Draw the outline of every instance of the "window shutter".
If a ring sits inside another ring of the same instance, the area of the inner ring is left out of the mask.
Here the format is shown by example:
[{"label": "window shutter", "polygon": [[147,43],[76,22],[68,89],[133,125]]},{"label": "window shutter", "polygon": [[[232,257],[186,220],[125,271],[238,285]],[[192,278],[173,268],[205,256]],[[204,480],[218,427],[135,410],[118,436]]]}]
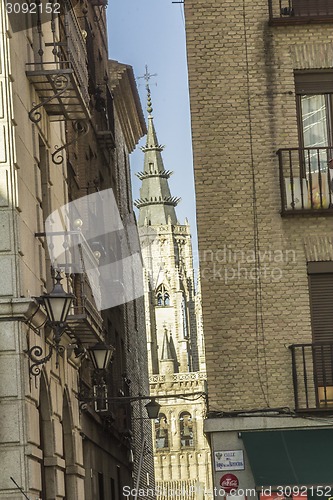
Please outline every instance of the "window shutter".
[{"label": "window shutter", "polygon": [[312,325],[313,339],[314,342],[333,342],[333,272],[331,273],[309,273],[309,281],[310,301]]},{"label": "window shutter", "polygon": [[322,94],[333,93],[333,71],[326,71],[295,71],[294,75],[295,77],[295,88],[296,94],[300,95],[317,94]]},{"label": "window shutter", "polygon": [[[313,262],[308,264],[310,302],[312,326],[312,331],[313,343],[317,344],[313,349],[313,357],[315,376],[315,382],[318,387],[329,387],[333,386],[333,345],[327,344],[333,341],[333,262]],[[326,343],[321,345],[317,343]]]}]

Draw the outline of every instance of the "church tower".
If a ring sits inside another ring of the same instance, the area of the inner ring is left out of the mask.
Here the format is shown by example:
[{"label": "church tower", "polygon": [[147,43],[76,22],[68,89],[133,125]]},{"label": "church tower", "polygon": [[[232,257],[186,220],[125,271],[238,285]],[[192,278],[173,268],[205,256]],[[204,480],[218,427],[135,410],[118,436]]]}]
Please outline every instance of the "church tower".
[{"label": "church tower", "polygon": [[144,168],[137,175],[142,182],[139,199],[134,203],[139,210],[139,224],[144,271],[147,342],[151,395],[161,396],[158,401],[161,406],[159,417],[154,423],[154,455],[156,484],[162,493],[156,499],[165,500],[172,497],[173,490],[184,492],[178,499],[192,499],[211,498],[211,462],[209,446],[202,430],[206,407],[206,380],[201,313],[200,294],[195,291],[192,249],[190,227],[187,220],[181,225],[177,219],[176,207],[180,199],[171,195],[168,179],[173,173],[165,169],[162,157],[163,146],[159,144],[153,120],[150,88],[147,84],[148,100],[148,131],[146,144],[142,149],[144,156]]}]

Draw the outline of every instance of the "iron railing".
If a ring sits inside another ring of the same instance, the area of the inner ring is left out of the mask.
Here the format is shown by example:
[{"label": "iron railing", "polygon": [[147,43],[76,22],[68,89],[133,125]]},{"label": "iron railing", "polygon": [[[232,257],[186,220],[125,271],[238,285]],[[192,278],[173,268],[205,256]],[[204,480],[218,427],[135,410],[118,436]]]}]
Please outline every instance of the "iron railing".
[{"label": "iron railing", "polygon": [[84,33],[72,8],[64,2],[65,9],[62,14],[54,18],[48,23],[38,23],[38,35],[34,40],[34,62],[26,64],[26,73],[29,79],[33,84],[41,102],[36,105],[29,113],[29,117],[34,123],[38,123],[42,117],[40,108],[43,108],[53,121],[62,120],[79,120],[86,119],[90,116],[89,109],[87,50]]},{"label": "iron railing", "polygon": [[[80,26],[77,18],[73,10],[74,9],[69,9],[66,13],[63,19],[64,23],[64,32],[66,39],[65,51],[67,56],[66,58],[73,67],[80,86],[80,89],[84,99],[87,103],[89,101],[88,86],[88,77],[87,54],[86,42],[83,35],[83,31]],[[63,21],[60,17],[60,23]]]},{"label": "iron railing", "polygon": [[333,156],[333,147],[326,147],[324,148],[299,148],[281,149],[277,151],[279,159],[280,182],[282,210],[282,215],[289,215],[303,213],[310,213],[318,215],[320,213],[333,214],[333,167],[333,162],[328,162]]},{"label": "iron railing", "polygon": [[333,414],[333,342],[326,342],[324,343],[318,343],[296,344],[290,346],[292,357],[292,369],[295,404],[295,411],[331,411]]},{"label": "iron railing", "polygon": [[67,279],[67,289],[71,291],[75,296],[72,307],[68,316],[67,321],[71,332],[84,344],[90,344],[104,339],[104,330],[103,321],[100,311],[101,294],[99,280],[100,273],[98,260],[91,247],[81,231],[61,231],[52,233],[48,233],[48,246],[51,259],[55,268],[64,269]]},{"label": "iron railing", "polygon": [[316,21],[333,20],[333,0],[269,0],[269,10],[270,20],[274,23],[286,23],[290,22],[297,23],[312,21]]}]

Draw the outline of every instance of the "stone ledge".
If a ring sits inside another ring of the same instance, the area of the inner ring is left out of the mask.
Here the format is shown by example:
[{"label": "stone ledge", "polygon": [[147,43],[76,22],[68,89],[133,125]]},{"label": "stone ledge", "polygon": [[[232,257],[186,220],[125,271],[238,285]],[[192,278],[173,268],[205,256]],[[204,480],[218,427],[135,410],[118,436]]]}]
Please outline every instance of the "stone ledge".
[{"label": "stone ledge", "polygon": [[54,457],[45,457],[44,460],[44,466],[49,467],[53,467],[53,466],[63,469],[67,468],[66,467],[65,460],[57,456],[52,456]]},{"label": "stone ledge", "polygon": [[85,476],[85,468],[79,465],[72,465],[67,467],[66,468],[66,474],[69,475],[75,475],[84,478]]},{"label": "stone ledge", "polygon": [[42,450],[35,445],[31,444],[30,443],[27,447],[27,451],[26,452],[27,456],[35,459],[42,460],[43,456],[43,454]]}]

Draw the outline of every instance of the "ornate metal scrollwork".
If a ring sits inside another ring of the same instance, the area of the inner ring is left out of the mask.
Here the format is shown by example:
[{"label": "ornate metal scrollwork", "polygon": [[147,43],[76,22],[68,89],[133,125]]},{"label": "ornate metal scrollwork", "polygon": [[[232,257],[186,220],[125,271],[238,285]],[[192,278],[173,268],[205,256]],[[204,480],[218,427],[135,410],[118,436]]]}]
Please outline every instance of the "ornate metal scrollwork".
[{"label": "ornate metal scrollwork", "polygon": [[32,363],[29,367],[29,373],[34,376],[36,377],[40,375],[41,371],[42,370],[38,367],[41,365],[45,364],[52,357],[53,351],[53,347],[51,344],[49,347],[49,352],[46,356],[42,357],[43,353],[43,348],[37,345],[33,345],[29,350],[25,351],[28,355],[29,359],[33,362]]},{"label": "ornate metal scrollwork", "polygon": [[61,345],[56,341],[55,345],[49,345],[49,352],[46,356],[42,357],[43,353],[42,347],[37,345],[32,346],[30,349],[25,351],[32,363],[29,367],[29,373],[35,377],[39,376],[41,372],[40,365],[43,365],[48,362],[51,358],[55,349],[56,353],[56,367],[58,367],[59,363],[58,361],[59,355],[65,351],[65,347]]},{"label": "ornate metal scrollwork", "polygon": [[68,75],[62,74],[57,74],[53,79],[53,85],[58,91],[37,105],[32,108],[29,113],[29,118],[33,123],[37,123],[42,119],[42,114],[37,110],[43,107],[51,101],[61,96],[68,88],[70,84],[70,79]]},{"label": "ornate metal scrollwork", "polygon": [[73,144],[78,141],[79,138],[84,136],[88,133],[89,129],[89,125],[88,121],[84,120],[78,120],[73,123],[73,127],[76,134],[74,138],[71,141],[60,147],[56,146],[56,147],[55,151],[51,154],[52,162],[57,165],[59,165],[63,163],[64,159],[63,155],[59,153],[64,150],[69,146]]}]

